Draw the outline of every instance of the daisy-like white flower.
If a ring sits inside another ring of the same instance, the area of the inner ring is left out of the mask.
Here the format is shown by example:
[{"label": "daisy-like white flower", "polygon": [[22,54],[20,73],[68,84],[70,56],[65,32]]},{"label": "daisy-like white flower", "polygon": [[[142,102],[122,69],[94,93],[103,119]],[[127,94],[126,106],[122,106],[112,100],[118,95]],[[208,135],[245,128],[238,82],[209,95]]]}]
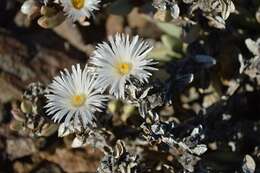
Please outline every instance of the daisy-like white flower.
[{"label": "daisy-like white flower", "polygon": [[62,5],[64,8],[65,13],[70,17],[73,21],[80,20],[83,18],[87,17],[88,18],[92,15],[94,10],[99,10],[99,7],[98,7],[101,0],[61,0]]},{"label": "daisy-like white flower", "polygon": [[131,84],[131,75],[140,81],[141,83],[148,82],[149,77],[152,75],[149,71],[152,70],[156,70],[156,68],[150,66],[156,63],[151,59],[147,59],[148,53],[152,50],[152,46],[147,42],[141,40],[138,36],[134,36],[130,41],[129,35],[121,34],[116,34],[114,37],[112,36],[109,37],[109,43],[105,42],[98,44],[93,56],[91,58],[91,63],[99,68],[97,69],[98,77],[98,83],[100,87],[104,90],[108,88],[110,94],[115,96],[117,98],[125,99],[125,85],[127,81]]},{"label": "daisy-like white flower", "polygon": [[47,99],[46,112],[48,115],[53,116],[52,119],[56,122],[61,122],[63,119],[65,126],[70,126],[73,122],[75,127],[82,123],[85,128],[88,124],[92,123],[95,118],[94,113],[97,111],[101,112],[105,105],[105,101],[107,100],[107,96],[101,95],[99,91],[95,89],[97,85],[97,82],[93,73],[89,72],[87,66],[82,71],[79,64],[75,65],[77,66],[72,66],[72,74],[66,69],[62,71],[60,76],[56,76],[52,82],[49,87],[50,94],[46,95]]}]

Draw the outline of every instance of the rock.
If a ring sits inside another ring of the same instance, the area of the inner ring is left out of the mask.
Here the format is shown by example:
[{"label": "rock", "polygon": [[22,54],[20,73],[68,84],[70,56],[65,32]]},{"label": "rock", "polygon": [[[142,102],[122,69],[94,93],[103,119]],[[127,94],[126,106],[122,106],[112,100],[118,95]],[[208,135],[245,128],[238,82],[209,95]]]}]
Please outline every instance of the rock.
[{"label": "rock", "polygon": [[31,172],[34,173],[63,173],[63,172],[59,166],[55,164],[47,162],[47,163],[40,164],[38,168],[37,168],[33,171]]},{"label": "rock", "polygon": [[31,155],[37,152],[36,146],[31,138],[24,138],[20,137],[20,138],[11,139],[7,139],[6,144],[6,151],[10,160],[12,160],[20,158]]},{"label": "rock", "polygon": [[130,27],[135,28],[144,28],[148,29],[146,27],[148,22],[145,18],[143,14],[142,16],[142,13],[140,13],[138,8],[134,8],[128,16],[128,22]]},{"label": "rock", "polygon": [[13,99],[20,99],[22,94],[21,90],[19,89],[21,88],[16,88],[18,87],[13,84],[12,84],[10,80],[5,77],[0,77],[0,92],[1,90],[0,95],[0,101],[1,103],[5,103],[12,100]]},{"label": "rock", "polygon": [[145,14],[141,12],[141,10],[139,8],[135,7],[127,17],[127,21],[130,28],[132,28],[137,29],[138,33],[142,36],[144,37],[155,38],[159,38],[161,35],[161,31],[156,27],[154,23],[147,20],[147,17],[145,17]]},{"label": "rock", "polygon": [[109,15],[107,21],[106,20],[106,25],[107,35],[112,35],[118,32],[119,33],[123,32],[124,28],[124,20],[123,16],[113,15]]},{"label": "rock", "polygon": [[13,168],[16,173],[27,173],[31,171],[33,167],[33,165],[31,164],[18,161],[16,161],[15,163],[14,161]]},{"label": "rock", "polygon": [[54,154],[48,153],[40,153],[41,158],[57,164],[66,172],[72,173],[87,172],[95,172],[99,164],[99,160],[101,159],[102,155],[100,151],[94,150],[87,148],[85,152],[81,150],[79,151],[75,150],[61,149],[57,148]]},{"label": "rock", "polygon": [[11,74],[19,78],[23,81],[27,80],[31,78],[35,77],[35,75],[33,71],[27,66],[25,62],[29,55],[28,51],[26,46],[24,45],[19,41],[11,37],[7,36],[0,35],[0,69],[7,73]]},{"label": "rock", "polygon": [[48,83],[50,78],[51,79],[54,75],[55,77],[61,69],[67,68],[74,64],[80,62],[76,60],[68,57],[67,55],[62,52],[56,50],[56,51],[42,48],[35,56],[33,60],[29,63],[32,65],[32,69],[34,70],[38,77],[37,80],[41,79],[40,80],[45,82]]}]

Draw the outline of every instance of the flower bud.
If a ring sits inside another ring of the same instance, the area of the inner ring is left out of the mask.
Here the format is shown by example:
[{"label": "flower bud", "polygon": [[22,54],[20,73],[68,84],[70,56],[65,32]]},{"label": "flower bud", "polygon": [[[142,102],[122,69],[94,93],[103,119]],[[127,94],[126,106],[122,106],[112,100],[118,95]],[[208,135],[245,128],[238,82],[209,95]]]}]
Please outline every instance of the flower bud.
[{"label": "flower bud", "polygon": [[46,29],[53,28],[59,25],[63,22],[64,22],[65,18],[64,14],[61,12],[60,12],[55,15],[51,17],[49,17],[43,16],[38,19],[38,24],[42,27]]},{"label": "flower bud", "polygon": [[33,0],[28,0],[26,1],[25,1],[21,7],[21,12],[29,17],[29,18],[33,18],[37,16],[38,14],[39,16],[40,7],[38,3]]},{"label": "flower bud", "polygon": [[32,111],[32,103],[30,101],[26,101],[26,100],[22,102],[20,106],[21,109],[23,113],[31,113]]},{"label": "flower bud", "polygon": [[58,13],[56,9],[50,7],[44,6],[42,6],[40,11],[41,15],[48,17],[51,17]]}]

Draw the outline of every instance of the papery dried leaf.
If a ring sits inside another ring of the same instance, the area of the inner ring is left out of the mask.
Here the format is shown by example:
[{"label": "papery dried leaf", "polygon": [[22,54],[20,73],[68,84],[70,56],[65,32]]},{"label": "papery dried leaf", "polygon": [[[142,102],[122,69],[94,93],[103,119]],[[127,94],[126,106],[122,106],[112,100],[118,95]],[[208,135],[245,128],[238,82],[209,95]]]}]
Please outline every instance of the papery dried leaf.
[{"label": "papery dried leaf", "polygon": [[225,29],[226,28],[225,23],[225,21],[222,17],[218,16],[213,17],[209,16],[206,17],[211,21],[209,21],[209,25],[219,29]]},{"label": "papery dried leaf", "polygon": [[246,68],[244,60],[242,54],[239,54],[238,58],[240,65],[239,72],[240,74],[243,73],[243,72],[245,69]]},{"label": "papery dried leaf", "polygon": [[72,142],[71,147],[73,148],[77,148],[82,147],[86,145],[83,141],[83,140],[78,137],[75,137]]},{"label": "papery dried leaf", "polygon": [[71,134],[76,133],[74,132],[81,130],[76,128],[73,128],[73,126],[66,127],[65,124],[66,123],[62,123],[59,125],[58,132],[58,137],[63,137],[68,135]]},{"label": "papery dried leaf", "polygon": [[254,159],[249,155],[247,155],[244,157],[243,164],[242,168],[244,173],[254,173],[255,171],[256,165]]},{"label": "papery dried leaf", "polygon": [[125,145],[123,141],[119,140],[116,142],[116,145],[114,151],[114,157],[117,159],[119,159],[126,151]]},{"label": "papery dried leaf", "polygon": [[[118,154],[113,154],[109,153],[101,160],[100,165],[97,170],[98,173],[137,173],[138,165],[137,157],[130,154],[126,151],[124,142],[122,141],[117,141],[117,143],[114,149],[113,153],[117,153]],[[115,151],[118,150],[120,151]]]},{"label": "papery dried leaf", "polygon": [[180,157],[178,159],[179,163],[184,167],[184,169],[189,171],[190,172],[194,172],[194,168],[197,163],[200,159],[199,157],[191,155],[192,154],[186,153],[184,154]]},{"label": "papery dried leaf", "polygon": [[220,0],[222,6],[222,10],[221,14],[223,19],[225,20],[229,17],[230,13],[234,12],[235,11],[235,7],[232,1],[230,0]]},{"label": "papery dried leaf", "polygon": [[177,19],[178,18],[180,13],[180,9],[178,5],[179,4],[173,4],[175,5],[171,6],[170,11],[171,9],[171,14],[174,19]]},{"label": "papery dried leaf", "polygon": [[253,54],[257,56],[257,55],[260,56],[260,39],[256,40],[258,41],[253,41],[253,40],[249,38],[245,40],[245,43],[248,48]]},{"label": "papery dried leaf", "polygon": [[207,151],[207,146],[205,144],[202,144],[198,145],[193,149],[192,150],[193,153],[199,156],[203,154]]}]

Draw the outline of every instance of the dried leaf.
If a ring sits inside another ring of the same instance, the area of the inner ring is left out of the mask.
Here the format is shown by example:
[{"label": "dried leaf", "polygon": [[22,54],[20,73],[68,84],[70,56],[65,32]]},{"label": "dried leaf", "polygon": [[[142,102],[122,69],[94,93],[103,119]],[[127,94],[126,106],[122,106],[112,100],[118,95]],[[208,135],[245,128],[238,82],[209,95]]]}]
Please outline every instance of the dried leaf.
[{"label": "dried leaf", "polygon": [[249,155],[247,155],[244,157],[243,164],[242,168],[244,173],[254,173],[255,171],[256,165],[254,159]]}]

